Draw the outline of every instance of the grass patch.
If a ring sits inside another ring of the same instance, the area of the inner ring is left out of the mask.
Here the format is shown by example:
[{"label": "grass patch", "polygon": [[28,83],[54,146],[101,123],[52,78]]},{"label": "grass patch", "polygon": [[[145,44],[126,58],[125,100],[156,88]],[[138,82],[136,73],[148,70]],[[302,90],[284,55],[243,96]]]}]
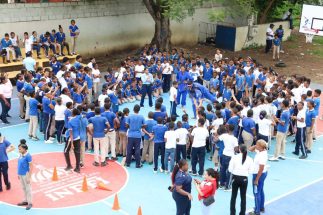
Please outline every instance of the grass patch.
[{"label": "grass patch", "polygon": [[315,44],[323,45],[323,37],[321,36],[314,36],[313,41],[314,45]]},{"label": "grass patch", "polygon": [[323,59],[323,50],[321,49],[317,49],[310,51],[314,54],[313,55],[320,57],[322,57]]},{"label": "grass patch", "polygon": [[298,39],[296,35],[292,34],[287,38],[287,42],[288,41],[294,42],[298,40],[296,39]]}]

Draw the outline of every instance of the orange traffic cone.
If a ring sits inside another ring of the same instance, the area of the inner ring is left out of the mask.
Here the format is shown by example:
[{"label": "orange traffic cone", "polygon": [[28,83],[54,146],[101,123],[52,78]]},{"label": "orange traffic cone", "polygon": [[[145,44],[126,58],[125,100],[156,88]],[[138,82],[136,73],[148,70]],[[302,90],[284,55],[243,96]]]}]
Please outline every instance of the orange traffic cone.
[{"label": "orange traffic cone", "polygon": [[142,212],[141,205],[138,209],[137,215],[142,215]]},{"label": "orange traffic cone", "polygon": [[97,183],[97,189],[98,189],[109,191],[113,191],[107,187],[103,182],[98,180]]},{"label": "orange traffic cone", "polygon": [[88,191],[88,187],[87,183],[86,176],[84,176],[82,186],[82,191],[84,192]]},{"label": "orange traffic cone", "polygon": [[121,209],[119,203],[117,194],[116,193],[114,200],[112,210],[120,210]]},{"label": "orange traffic cone", "polygon": [[52,181],[58,181],[58,178],[56,166],[54,168],[52,179]]}]

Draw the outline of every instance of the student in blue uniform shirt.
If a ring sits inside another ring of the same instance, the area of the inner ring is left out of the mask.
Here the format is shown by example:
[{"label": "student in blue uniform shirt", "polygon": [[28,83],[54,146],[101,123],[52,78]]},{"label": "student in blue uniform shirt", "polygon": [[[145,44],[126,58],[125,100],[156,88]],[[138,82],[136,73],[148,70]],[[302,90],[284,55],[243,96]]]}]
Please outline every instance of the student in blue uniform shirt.
[{"label": "student in blue uniform shirt", "polygon": [[[316,116],[317,119],[319,117],[320,101],[321,90],[319,89],[315,89],[314,92],[313,100],[314,102],[314,108]],[[313,141],[316,141],[316,127],[317,121],[314,125]]]},{"label": "student in blue uniform shirt", "polygon": [[157,123],[153,118],[154,114],[153,112],[149,112],[148,114],[148,118],[145,122],[146,127],[143,130],[145,134],[144,137],[143,149],[142,151],[141,162],[144,163],[147,161],[150,165],[153,164],[153,159],[154,155],[153,154],[154,146],[154,142],[152,137],[153,135],[152,131],[154,126],[158,124]]},{"label": "student in blue uniform shirt", "polygon": [[82,56],[81,55],[77,55],[76,58],[76,62],[74,64],[74,68],[75,66],[76,70],[80,70],[80,69],[82,65]]},{"label": "student in blue uniform shirt", "polygon": [[22,74],[18,74],[17,77],[16,88],[17,86],[17,94],[19,101],[19,117],[22,119],[24,119],[25,115],[24,105],[25,106],[24,94],[21,92],[25,82],[23,78],[23,75]]},{"label": "student in blue uniform shirt", "polygon": [[239,69],[236,76],[236,89],[237,91],[236,98],[239,102],[240,100],[244,94],[245,88],[245,75],[244,77],[245,71],[240,69]]},{"label": "student in blue uniform shirt", "polygon": [[249,98],[252,98],[253,94],[252,95],[253,86],[255,78],[254,73],[253,75],[253,70],[255,69],[251,68],[247,71],[247,72],[245,76],[246,83],[246,87],[248,90],[248,94]]},{"label": "student in blue uniform shirt", "polygon": [[185,108],[186,104],[187,89],[187,85],[188,81],[192,81],[193,79],[190,75],[188,71],[186,70],[185,66],[182,65],[180,69],[180,71],[177,75],[176,79],[178,83],[177,103],[177,105],[181,104],[183,109]]},{"label": "student in blue uniform shirt", "polygon": [[87,86],[87,104],[88,104],[92,103],[93,99],[92,97],[93,91],[93,80],[91,72],[92,71],[89,67],[85,67],[84,70],[85,73],[84,80],[86,82]]},{"label": "student in blue uniform shirt", "polygon": [[204,78],[203,83],[204,81],[203,85],[207,87],[209,90],[210,88],[210,81],[213,76],[213,68],[211,67],[209,62],[206,62],[205,67],[203,73],[203,80]]},{"label": "student in blue uniform shirt", "polygon": [[215,93],[218,91],[220,83],[218,78],[218,74],[217,72],[213,72],[212,78],[210,79],[209,88],[210,92],[214,94]]},{"label": "student in blue uniform shirt", "polygon": [[55,47],[52,43],[51,41],[50,34],[49,32],[44,33],[46,34],[41,34],[40,37],[40,41],[42,45],[43,50],[44,49],[46,57],[48,58],[49,56],[49,49],[51,49],[54,55],[56,55],[56,51]]},{"label": "student in blue uniform shirt", "polygon": [[61,25],[59,25],[59,32],[56,33],[56,37],[57,43],[59,43],[61,46],[61,55],[64,56],[65,56],[64,53],[64,47],[66,47],[68,54],[69,55],[71,55],[69,47],[69,45],[66,41],[66,36]]},{"label": "student in blue uniform shirt", "polygon": [[314,101],[308,101],[307,104],[307,109],[308,107],[306,114],[305,120],[306,126],[306,153],[311,153],[313,142],[313,136],[315,124],[316,116],[317,118],[316,113],[314,107],[315,104]]},{"label": "student in blue uniform shirt", "polygon": [[71,20],[71,25],[69,27],[70,34],[72,41],[72,54],[74,55],[76,54],[77,40],[79,33],[80,33],[79,30],[78,26],[76,24],[75,20]]},{"label": "student in blue uniform shirt", "polygon": [[[12,41],[11,41],[8,33],[6,33],[4,38],[1,41],[1,45],[2,49],[1,54],[3,57],[3,62],[6,63],[10,63],[10,53],[12,53],[13,58],[13,62],[16,62],[16,54],[13,47]],[[5,62],[4,57],[6,54],[6,60]]]},{"label": "student in blue uniform shirt", "polygon": [[194,89],[198,89],[201,93],[202,94],[202,98],[203,98],[210,100],[213,104],[216,100],[216,97],[211,94],[207,88],[202,85],[197,83],[189,82],[187,86],[188,86],[188,90]]},{"label": "student in blue uniform shirt", "polygon": [[50,65],[51,69],[52,67],[52,71],[54,74],[55,76],[58,72],[59,70],[60,72],[61,66],[62,66],[60,62],[58,62],[56,57],[54,56],[52,56],[51,58]]},{"label": "student in blue uniform shirt", "polygon": [[230,59],[229,64],[227,67],[228,75],[231,77],[233,77],[234,73],[235,73],[236,67],[234,64],[233,60],[231,60]]},{"label": "student in blue uniform shirt", "polygon": [[29,138],[35,141],[38,141],[39,139],[36,134],[37,134],[38,120],[38,109],[41,105],[41,103],[37,100],[35,98],[35,92],[31,92],[33,93],[30,93],[30,97],[31,97],[29,101],[30,111],[29,113],[30,117],[29,129],[28,134]]},{"label": "student in blue uniform shirt", "polygon": [[11,188],[11,183],[9,182],[8,171],[9,166],[8,165],[8,156],[7,154],[15,150],[15,148],[13,144],[12,144],[1,135],[1,132],[0,135],[0,192],[2,192],[3,191],[2,186],[2,175],[6,186],[6,190],[10,190]]},{"label": "student in blue uniform shirt", "polygon": [[81,105],[80,104],[77,108],[81,114],[80,113],[79,119],[80,117],[80,166],[81,168],[84,167],[85,159],[84,161],[85,153],[85,147],[87,139],[87,131],[88,121],[84,114],[82,114],[83,110]]},{"label": "student in blue uniform shirt", "polygon": [[182,128],[184,128],[188,130],[190,129],[190,126],[188,120],[188,114],[184,114],[183,116],[182,114]]},{"label": "student in blue uniform shirt", "polygon": [[141,129],[145,127],[145,120],[143,116],[139,115],[140,107],[139,105],[135,105],[133,110],[134,114],[129,115],[126,119],[126,125],[128,128],[128,140],[127,151],[126,162],[126,166],[130,166],[132,156],[133,148],[135,152],[136,168],[140,168],[143,166],[140,162],[140,149],[141,137],[142,137],[141,133]]},{"label": "student in blue uniform shirt", "polygon": [[72,118],[69,120],[68,125],[68,131],[69,133],[67,141],[66,139],[66,144],[64,150],[64,154],[67,166],[64,171],[68,171],[73,168],[71,164],[70,157],[70,151],[73,145],[73,149],[75,157],[76,162],[74,170],[74,172],[80,173],[80,164],[81,150],[80,139],[81,133],[80,135],[81,129],[81,120],[80,111],[77,109],[73,109],[72,112]]},{"label": "student in blue uniform shirt", "polygon": [[165,142],[164,137],[166,130],[167,132],[167,128],[164,124],[163,126],[163,119],[160,117],[158,117],[157,120],[157,125],[153,126],[152,131],[152,132],[154,136],[153,138],[154,142],[154,173],[157,173],[158,167],[158,158],[160,154],[161,156],[161,164],[160,171],[161,173],[165,171],[164,159],[165,153]]},{"label": "student in blue uniform shirt", "polygon": [[44,90],[44,96],[42,100],[43,112],[43,117],[45,129],[44,132],[44,137],[45,143],[53,143],[54,138],[51,137],[51,132],[50,134],[52,124],[53,122],[54,111],[55,101],[53,101],[54,96],[53,95],[51,91],[48,88]]},{"label": "student in blue uniform shirt", "polygon": [[238,114],[238,110],[235,108],[233,108],[231,114],[232,112],[232,114],[228,121],[227,122],[228,125],[233,125],[234,127],[233,135],[237,138],[238,138],[238,126],[239,128],[238,124],[239,126],[240,116]]},{"label": "student in blue uniform shirt", "polygon": [[248,148],[252,146],[254,141],[255,141],[257,137],[256,132],[256,125],[252,117],[253,117],[253,110],[251,109],[250,108],[247,112],[247,117],[244,117],[242,120],[242,125],[243,129],[242,134],[243,142]]},{"label": "student in blue uniform shirt", "polygon": [[157,120],[159,117],[162,118],[163,123],[165,122],[167,117],[166,113],[161,111],[161,103],[157,102],[155,105],[155,111],[153,115],[153,119],[157,121]]},{"label": "student in blue uniform shirt", "polygon": [[223,90],[223,101],[228,102],[226,101],[231,101],[233,93],[233,91],[231,87],[231,84],[228,82],[227,82]]}]

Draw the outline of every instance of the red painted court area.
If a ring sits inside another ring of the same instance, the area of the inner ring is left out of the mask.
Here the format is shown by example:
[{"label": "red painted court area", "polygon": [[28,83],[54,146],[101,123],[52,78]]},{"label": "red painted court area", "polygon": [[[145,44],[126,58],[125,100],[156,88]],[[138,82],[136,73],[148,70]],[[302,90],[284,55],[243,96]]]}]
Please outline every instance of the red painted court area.
[{"label": "red painted court area", "polygon": [[[96,167],[92,166],[93,159],[93,155],[87,154],[85,156],[85,167],[81,169],[81,175],[72,171],[65,171],[64,169],[66,165],[63,153],[56,153],[43,153],[33,155],[34,170],[32,176],[32,187],[34,207],[37,208],[58,208],[82,205],[91,203],[102,200],[120,191],[127,181],[128,177],[126,170],[117,162],[109,162],[106,167]],[[9,160],[9,173],[11,177],[12,189],[10,192],[6,192],[5,195],[4,202],[15,205],[22,200],[23,194],[19,180],[16,176],[17,164],[17,159]],[[112,191],[97,189],[97,185],[98,181],[102,182]],[[82,191],[82,187],[84,176],[86,176],[88,189],[86,192]],[[56,165],[58,181],[52,181],[53,172]]]}]

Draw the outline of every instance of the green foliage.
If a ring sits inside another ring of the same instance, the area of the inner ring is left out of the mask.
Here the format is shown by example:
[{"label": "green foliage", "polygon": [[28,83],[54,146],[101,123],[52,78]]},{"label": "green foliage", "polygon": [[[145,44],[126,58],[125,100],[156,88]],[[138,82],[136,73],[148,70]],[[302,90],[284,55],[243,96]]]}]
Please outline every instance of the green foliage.
[{"label": "green foliage", "polygon": [[321,36],[314,36],[313,40],[313,44],[319,45],[323,45],[323,37]]},{"label": "green foliage", "polygon": [[248,46],[242,49],[245,50],[256,50],[262,47],[262,46],[256,43],[253,43]]}]

